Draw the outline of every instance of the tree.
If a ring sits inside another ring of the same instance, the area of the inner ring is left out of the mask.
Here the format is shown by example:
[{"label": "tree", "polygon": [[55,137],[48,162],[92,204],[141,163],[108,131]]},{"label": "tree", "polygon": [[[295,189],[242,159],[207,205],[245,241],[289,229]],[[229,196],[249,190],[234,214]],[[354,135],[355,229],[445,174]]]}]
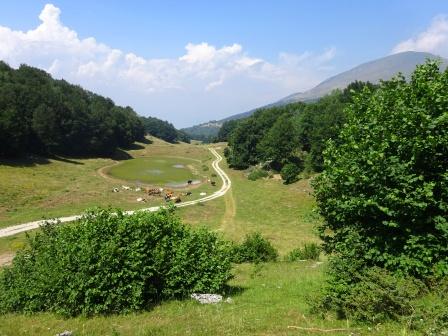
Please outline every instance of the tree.
[{"label": "tree", "polygon": [[392,271],[422,277],[433,274],[448,275],[448,72],[440,72],[437,63],[428,61],[425,65],[418,66],[409,83],[401,76],[380,84],[376,92],[367,87],[355,95],[347,110],[348,120],[336,141],[330,141],[324,154],[325,162],[324,171],[316,180],[315,193],[320,213],[325,219],[319,228],[326,252],[363,265],[384,267]]},{"label": "tree", "polygon": [[318,102],[306,105],[303,113],[299,114],[297,118],[298,137],[303,149],[310,155],[311,169],[318,172],[322,171],[323,167],[323,160],[322,153],[326,147],[326,143],[328,139],[336,138],[345,120],[345,116],[344,109],[345,105],[342,101],[342,96],[338,91],[320,99]]},{"label": "tree", "polygon": [[278,118],[258,145],[257,149],[260,154],[260,157],[264,160],[272,160],[273,166],[281,168],[285,162],[293,157],[299,147],[298,136],[296,127],[293,123],[291,113],[285,113]]}]

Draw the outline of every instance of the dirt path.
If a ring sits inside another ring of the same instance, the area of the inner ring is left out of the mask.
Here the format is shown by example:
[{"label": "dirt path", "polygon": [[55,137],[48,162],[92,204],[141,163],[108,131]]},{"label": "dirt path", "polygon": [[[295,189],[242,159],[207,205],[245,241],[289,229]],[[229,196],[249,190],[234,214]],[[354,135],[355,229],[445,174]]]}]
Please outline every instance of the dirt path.
[{"label": "dirt path", "polygon": [[[231,187],[231,181],[227,174],[223,171],[219,165],[223,158],[214,148],[208,148],[215,157],[215,159],[212,164],[213,168],[222,181],[222,185],[220,189],[212,194],[195,200],[179,203],[174,206],[178,207],[182,207],[194,205],[200,203],[207,202],[225,195]],[[23,232],[39,228],[39,226],[45,223],[45,220],[41,220],[32,222],[6,227],[0,230],[0,237],[5,237],[14,235]],[[52,220],[56,223],[63,223],[76,220],[82,217],[82,215],[72,215],[74,216],[62,217]],[[153,207],[144,209],[128,211],[124,212],[127,214],[132,214],[139,211],[148,211],[153,212],[159,210],[161,206],[155,206]]]},{"label": "dirt path", "polygon": [[221,221],[221,225],[219,229],[221,231],[230,232],[229,228],[233,226],[234,224],[234,220],[236,213],[236,205],[235,200],[233,196],[232,190],[228,190],[230,191],[226,193],[224,197],[225,203],[225,211],[223,217]]}]

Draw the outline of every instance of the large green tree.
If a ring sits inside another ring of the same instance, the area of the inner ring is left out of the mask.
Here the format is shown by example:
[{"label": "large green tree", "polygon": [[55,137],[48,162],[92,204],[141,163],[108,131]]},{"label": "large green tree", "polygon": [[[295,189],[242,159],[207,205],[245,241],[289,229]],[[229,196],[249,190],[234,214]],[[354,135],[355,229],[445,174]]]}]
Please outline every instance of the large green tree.
[{"label": "large green tree", "polygon": [[324,220],[319,229],[327,252],[365,266],[378,266],[420,277],[433,274],[448,275],[448,72],[440,72],[437,63],[429,62],[417,68],[408,83],[402,75],[383,83],[374,91],[367,87],[355,97],[347,110],[348,120],[336,141],[330,141],[324,155],[325,159],[324,171],[317,180],[315,186],[317,203]]},{"label": "large green tree", "polygon": [[299,148],[298,135],[296,126],[293,122],[291,113],[284,113],[275,122],[259,143],[257,149],[259,153],[259,157],[264,160],[271,160],[275,166],[282,167],[284,163],[293,158]]}]

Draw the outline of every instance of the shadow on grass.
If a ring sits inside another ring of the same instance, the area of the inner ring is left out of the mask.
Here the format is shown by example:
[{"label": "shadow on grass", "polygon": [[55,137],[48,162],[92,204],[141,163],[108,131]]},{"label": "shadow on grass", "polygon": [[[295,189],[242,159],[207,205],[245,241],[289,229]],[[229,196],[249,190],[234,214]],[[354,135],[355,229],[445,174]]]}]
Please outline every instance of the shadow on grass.
[{"label": "shadow on grass", "polygon": [[136,150],[142,149],[146,148],[142,145],[138,143],[134,143],[130,145],[122,148],[124,150]]},{"label": "shadow on grass", "polygon": [[30,155],[14,158],[0,158],[0,165],[8,166],[13,167],[33,167],[38,165],[47,164],[51,162],[49,158],[40,156]]},{"label": "shadow on grass", "polygon": [[232,297],[241,295],[247,288],[245,287],[238,286],[234,286],[226,285],[223,290],[223,295],[227,297]]},{"label": "shadow on grass", "polygon": [[114,160],[121,161],[128,160],[133,158],[130,154],[125,151],[121,149],[117,149],[111,156],[110,158]]},{"label": "shadow on grass", "polygon": [[62,157],[54,155],[55,156],[50,156],[51,159],[62,162],[73,164],[80,165],[84,165],[84,163],[79,161],[77,161],[64,157]]}]

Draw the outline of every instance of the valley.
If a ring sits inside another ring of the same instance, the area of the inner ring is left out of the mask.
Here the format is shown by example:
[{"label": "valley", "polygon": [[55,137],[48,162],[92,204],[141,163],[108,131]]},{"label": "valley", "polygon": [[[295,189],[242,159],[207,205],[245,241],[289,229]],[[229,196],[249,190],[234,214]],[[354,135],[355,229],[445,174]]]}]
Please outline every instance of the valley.
[{"label": "valley", "polygon": [[[207,202],[180,208],[176,211],[184,223],[196,227],[206,227],[233,241],[241,241],[246,234],[257,231],[271,241],[280,254],[280,261],[260,265],[246,264],[236,265],[233,272],[235,276],[230,282],[225,295],[232,298],[232,302],[214,306],[200,305],[190,300],[176,300],[163,303],[146,312],[104,317],[62,319],[56,315],[45,313],[28,316],[17,314],[0,315],[0,331],[7,335],[15,333],[32,335],[51,334],[65,330],[72,330],[78,335],[103,335],[116,333],[122,335],[183,335],[187,333],[197,334],[244,335],[273,334],[296,335],[298,330],[293,327],[353,330],[362,335],[387,335],[400,332],[402,327],[398,324],[391,323],[378,326],[374,331],[355,326],[348,320],[340,321],[330,315],[323,320],[310,314],[307,299],[312,293],[317,292],[324,280],[325,258],[321,259],[324,263],[314,261],[288,262],[281,261],[292,249],[311,242],[319,242],[313,227],[321,220],[313,211],[315,204],[308,178],[286,186],[276,179],[248,180],[246,172],[229,169],[224,160],[220,164],[232,182],[232,187],[224,196]],[[184,144],[172,145],[153,139],[153,144],[145,145],[143,149],[128,151],[131,156],[143,158],[154,153],[157,157],[172,157],[189,154],[193,158],[209,163],[213,160],[206,146]],[[6,258],[27,245],[24,232],[10,237],[0,238],[0,255]],[[98,185],[97,166],[91,164],[89,178],[83,181],[84,186]],[[305,335],[315,333],[312,331],[300,331]],[[104,202],[111,202],[112,192]],[[225,144],[219,144],[221,154]],[[16,170],[15,176],[20,176],[21,172]],[[125,208],[125,202],[119,206]]]}]

